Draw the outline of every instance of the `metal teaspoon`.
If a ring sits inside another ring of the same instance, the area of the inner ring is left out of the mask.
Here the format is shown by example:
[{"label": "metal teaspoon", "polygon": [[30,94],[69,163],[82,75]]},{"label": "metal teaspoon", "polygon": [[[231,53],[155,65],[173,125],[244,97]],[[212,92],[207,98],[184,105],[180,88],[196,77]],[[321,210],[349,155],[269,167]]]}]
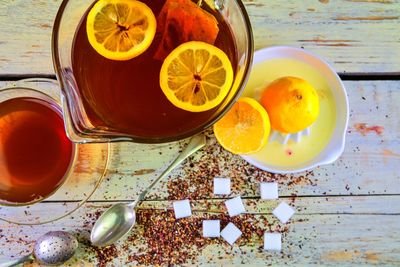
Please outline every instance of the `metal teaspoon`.
[{"label": "metal teaspoon", "polygon": [[100,216],[96,222],[91,232],[91,236],[90,236],[92,244],[96,246],[106,246],[112,244],[126,235],[134,226],[136,219],[135,207],[140,202],[159,180],[165,177],[184,160],[204,146],[206,142],[205,136],[201,134],[193,137],[192,138],[185,149],[181,153],[162,174],[151,183],[138,197],[134,202],[128,203],[121,203],[113,205]]}]

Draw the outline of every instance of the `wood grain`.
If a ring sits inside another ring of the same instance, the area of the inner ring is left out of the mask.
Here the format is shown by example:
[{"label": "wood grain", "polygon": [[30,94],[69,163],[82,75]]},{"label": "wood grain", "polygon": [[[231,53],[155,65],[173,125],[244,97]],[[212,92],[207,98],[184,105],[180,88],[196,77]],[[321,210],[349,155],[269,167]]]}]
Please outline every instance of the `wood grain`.
[{"label": "wood grain", "polygon": [[[285,229],[283,236],[283,248],[281,253],[274,253],[262,251],[262,238],[254,233],[249,240],[239,240],[233,247],[221,240],[214,241],[195,253],[195,257],[185,264],[201,264],[207,266],[250,264],[254,266],[263,266],[267,264],[310,265],[318,265],[331,266],[339,264],[343,266],[351,266],[364,264],[375,265],[395,266],[400,264],[400,248],[399,244],[400,226],[398,222],[400,214],[400,196],[372,197],[363,197],[349,196],[347,197],[323,197],[297,198],[292,205],[298,210],[287,225],[283,225],[270,213],[278,202],[274,201],[245,200],[245,205],[249,212],[256,213],[249,221],[253,224],[260,224],[262,231],[274,231],[278,229]],[[2,247],[0,258],[15,257],[28,253],[32,247],[32,242],[39,236],[47,231],[63,229],[74,233],[82,241],[76,257],[68,262],[69,265],[97,264],[99,261],[98,252],[85,243],[92,221],[89,216],[108,207],[108,203],[92,203],[87,205],[71,217],[50,225],[30,227],[22,227],[1,223],[0,243]],[[138,253],[140,247],[147,251],[147,240],[142,238],[144,232],[153,229],[144,229],[139,223],[132,232],[127,241],[119,242],[116,247],[118,257],[111,257],[108,264],[114,266],[121,266],[127,264],[136,265],[137,263],[128,261],[128,256]],[[145,202],[140,206],[140,211],[151,209],[152,213],[162,212],[166,208],[171,209],[171,202],[163,201]],[[193,216],[199,220],[210,215],[205,209],[205,202],[192,201]],[[60,206],[55,203],[42,204],[33,211],[42,216]],[[195,248],[188,247],[184,248],[196,252]]]},{"label": "wood grain", "polygon": [[[400,186],[400,112],[398,108],[400,97],[400,81],[349,81],[345,82],[351,110],[345,150],[338,162],[296,175],[274,175],[254,169],[237,156],[230,155],[217,144],[211,132],[208,132],[208,144],[204,151],[192,157],[153,190],[139,208],[139,213],[147,213],[153,216],[171,214],[172,200],[190,198],[193,211],[193,221],[198,222],[211,216],[226,218],[223,198],[216,198],[211,191],[212,178],[216,175],[231,177],[233,184],[231,197],[239,194],[243,196],[250,225],[256,225],[261,232],[246,239],[242,238],[232,247],[222,240],[215,240],[200,248],[191,246],[178,248],[188,250],[192,256],[187,259],[185,265],[219,266],[249,265],[254,266],[279,265],[357,266],[361,265],[400,266]],[[338,72],[362,75],[370,73],[400,74],[400,0],[309,0],[305,1],[287,0],[243,0],[252,22],[256,49],[274,45],[289,45],[304,48],[326,58]],[[132,200],[172,161],[185,142],[153,146],[124,143],[112,144],[105,180],[90,202],[70,216],[54,223],[36,226],[20,226],[0,221],[0,261],[12,257],[17,257],[30,253],[35,239],[50,230],[65,230],[74,233],[81,242],[76,256],[66,264],[72,266],[110,266],[139,265],[128,256],[150,253],[144,234],[154,230],[139,222],[127,240],[117,244],[107,262],[99,256],[110,251],[96,249],[88,245],[88,235],[95,216],[115,202]],[[51,56],[51,35],[54,19],[61,0],[16,0],[0,2],[0,79],[4,80],[8,77],[54,75]],[[0,208],[0,216],[15,219],[20,215],[45,219],[71,209],[87,192],[102,172],[102,168],[90,163],[104,157],[95,144],[84,148],[79,163],[78,174],[64,191],[60,191],[46,202],[13,212],[8,208]],[[283,250],[279,253],[263,252],[261,234],[265,231],[283,231]],[[280,200],[275,201],[260,201],[258,182],[273,180],[279,183]],[[282,199],[297,209],[289,224],[283,225],[270,213]],[[9,86],[14,82],[0,81],[0,87]],[[193,172],[198,166],[202,166],[204,173]]]},{"label": "wood grain", "polygon": [[[218,166],[220,170],[214,173],[210,172],[210,176],[202,181],[195,181],[193,176],[188,181],[192,184],[192,190],[201,189],[207,184],[211,186],[213,175],[222,175],[236,179],[236,184],[232,194],[240,194],[247,197],[259,196],[258,183],[262,180],[277,180],[280,184],[281,195],[288,196],[295,194],[300,196],[317,195],[352,195],[400,194],[399,184],[400,180],[399,166],[400,162],[400,112],[397,106],[400,95],[400,83],[393,81],[349,81],[345,83],[349,97],[351,110],[345,150],[341,158],[333,164],[316,168],[310,173],[302,173],[298,175],[285,175],[274,177],[265,172],[260,172],[244,174],[244,171],[253,169],[238,156],[232,155],[221,148],[212,136],[208,139],[207,153],[200,152],[193,158],[172,173],[168,180],[160,183],[149,195],[147,199],[168,199],[170,190],[177,189],[182,185],[181,177],[187,178],[187,174],[191,163],[209,165],[210,170]],[[126,143],[111,144],[110,161],[105,180],[92,199],[97,200],[123,200],[134,199],[174,158],[178,152],[181,144],[145,145]],[[79,199],[90,189],[79,184],[76,190],[70,190],[67,195],[59,193],[50,199],[59,201]],[[191,196],[195,198],[213,198],[211,190],[201,194]],[[97,150],[88,148],[87,152],[82,154],[91,159]],[[382,128],[382,134],[372,130],[374,126]],[[217,155],[215,163],[206,153]],[[92,179],[96,179],[102,171],[97,169]],[[90,175],[93,170],[85,168],[84,175]],[[241,168],[239,172],[229,166]],[[86,167],[87,163],[83,160],[81,164]],[[360,125],[365,125],[366,129],[360,129]],[[0,86],[5,86],[6,82],[1,82]],[[175,180],[176,184],[172,185]]]},{"label": "wood grain", "polygon": [[[261,248],[262,238],[256,234],[248,240],[240,241],[232,248],[222,241],[214,241],[200,250],[189,247],[195,258],[188,259],[187,264],[201,264],[206,266],[248,264],[253,266],[269,264],[310,265],[331,265],[351,266],[360,264],[393,266],[400,265],[399,234],[400,198],[399,194],[400,132],[399,111],[396,104],[400,98],[400,83],[393,81],[350,81],[345,83],[349,95],[351,111],[350,124],[345,151],[342,157],[334,164],[317,168],[312,173],[289,176],[272,176],[265,172],[248,173],[252,168],[236,156],[230,155],[219,147],[211,135],[205,152],[198,153],[170,176],[167,181],[159,184],[140,207],[140,211],[156,214],[171,210],[171,200],[188,197],[192,198],[191,204],[197,221],[210,215],[219,216],[226,213],[222,198],[216,199],[210,190],[200,193],[205,187],[211,188],[212,175],[202,180],[187,176],[192,163],[205,166],[211,170],[218,164],[221,174],[232,178],[233,190],[232,195],[242,194],[248,213],[253,214],[250,220],[252,224],[268,221],[268,225],[259,225],[262,230],[283,230],[283,251],[279,253],[262,252]],[[75,258],[70,261],[69,265],[96,265],[103,262],[98,256],[103,252],[88,246],[87,238],[95,216],[114,202],[131,200],[173,159],[182,144],[146,145],[120,143],[112,145],[110,165],[104,182],[93,199],[101,202],[91,202],[67,218],[51,224],[31,227],[21,226],[0,222],[0,259],[28,254],[35,239],[49,230],[65,230],[75,233],[83,241]],[[46,218],[69,209],[74,203],[61,201],[72,201],[88,189],[81,186],[64,195],[54,196],[50,202],[35,205],[26,210],[37,217]],[[143,233],[152,229],[145,229],[139,224],[132,233],[130,241],[119,243],[115,248],[118,254],[111,257],[109,265],[119,266],[130,263],[128,257],[137,253],[140,248],[147,250]],[[280,201],[259,201],[258,184],[259,180],[275,180],[279,181]],[[297,212],[288,225],[281,225],[270,212],[282,199],[294,206]],[[5,208],[0,208],[0,215],[15,220],[18,214]],[[216,161],[206,156],[207,152],[219,156]],[[376,132],[372,126],[379,126],[383,128],[382,132]],[[13,82],[0,82],[1,88]],[[366,124],[364,129],[353,125]],[[185,181],[189,182],[191,186],[185,189]],[[170,195],[174,190],[181,192]],[[240,167],[238,172],[232,166]]]},{"label": "wood grain", "polygon": [[[400,72],[400,34],[398,30],[400,26],[400,0],[384,1],[349,1],[343,0],[333,1],[259,0],[243,0],[251,20],[256,49],[276,45],[288,45],[307,49],[326,58],[338,72]],[[35,75],[40,74],[45,75],[54,74],[51,56],[51,37],[53,22],[61,0],[17,0],[13,1],[0,1],[0,75]]]}]

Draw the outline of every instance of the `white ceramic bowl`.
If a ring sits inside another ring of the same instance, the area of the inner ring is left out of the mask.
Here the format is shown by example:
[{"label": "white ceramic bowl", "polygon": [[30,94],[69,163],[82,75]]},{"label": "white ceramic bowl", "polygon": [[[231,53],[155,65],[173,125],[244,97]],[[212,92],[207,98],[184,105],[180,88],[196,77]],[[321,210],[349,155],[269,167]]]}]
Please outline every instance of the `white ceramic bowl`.
[{"label": "white ceramic bowl", "polygon": [[255,52],[253,66],[262,62],[277,59],[289,59],[303,62],[317,70],[324,78],[332,94],[336,108],[336,123],[330,140],[318,155],[308,161],[295,166],[277,166],[269,163],[253,155],[242,155],[242,158],[251,164],[263,170],[271,172],[284,174],[300,172],[311,169],[319,165],[329,164],[338,159],[344,150],[345,140],[345,136],[347,128],[349,115],[349,106],[345,88],[341,80],[332,67],[319,57],[302,49],[283,46],[278,46],[259,50]]}]

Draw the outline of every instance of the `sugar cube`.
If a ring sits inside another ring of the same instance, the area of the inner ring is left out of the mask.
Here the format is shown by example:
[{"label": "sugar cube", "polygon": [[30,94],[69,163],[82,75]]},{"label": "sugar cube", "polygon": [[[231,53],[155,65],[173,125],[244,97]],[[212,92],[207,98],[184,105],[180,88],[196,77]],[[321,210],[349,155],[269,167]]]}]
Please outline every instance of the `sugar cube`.
[{"label": "sugar cube", "polygon": [[203,237],[220,237],[220,220],[204,220],[203,223]]},{"label": "sugar cube", "polygon": [[273,213],[282,223],[286,223],[292,216],[295,212],[293,208],[286,203],[285,202],[281,202],[273,211]]},{"label": "sugar cube", "polygon": [[260,184],[261,199],[265,199],[263,200],[270,199],[277,199],[278,197],[278,184],[276,183],[270,183],[264,182]]},{"label": "sugar cube", "polygon": [[233,223],[229,223],[221,232],[221,236],[231,245],[233,245],[236,240],[242,235],[242,233]]},{"label": "sugar cube", "polygon": [[179,200],[181,201],[177,201],[173,202],[173,206],[175,215],[175,218],[178,219],[191,216],[192,214],[189,200]]},{"label": "sugar cube", "polygon": [[281,234],[279,233],[266,233],[268,232],[264,233],[264,250],[273,250],[280,251],[281,249]]},{"label": "sugar cube", "polygon": [[217,195],[229,195],[231,191],[230,186],[230,179],[228,178],[219,178],[215,177],[213,182],[214,186],[214,194]]},{"label": "sugar cube", "polygon": [[245,212],[245,208],[243,204],[242,200],[240,196],[237,196],[224,202],[228,211],[229,216],[232,217],[240,214]]}]

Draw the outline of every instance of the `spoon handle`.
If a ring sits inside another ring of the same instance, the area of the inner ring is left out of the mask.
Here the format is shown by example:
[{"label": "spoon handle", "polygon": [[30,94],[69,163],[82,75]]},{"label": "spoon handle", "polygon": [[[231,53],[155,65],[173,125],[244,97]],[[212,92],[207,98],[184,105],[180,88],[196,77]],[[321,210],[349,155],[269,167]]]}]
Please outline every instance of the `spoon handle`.
[{"label": "spoon handle", "polygon": [[34,256],[31,254],[18,259],[9,260],[0,262],[0,267],[8,267],[15,266],[17,265],[25,262],[34,260]]},{"label": "spoon handle", "polygon": [[172,163],[170,164],[168,168],[164,170],[162,174],[151,183],[138,197],[133,203],[129,205],[135,207],[139,201],[143,200],[146,195],[154,186],[157,182],[166,176],[176,167],[184,160],[194,153],[200,149],[206,144],[206,140],[205,135],[201,134],[200,134],[193,137],[192,138],[186,147]]}]

